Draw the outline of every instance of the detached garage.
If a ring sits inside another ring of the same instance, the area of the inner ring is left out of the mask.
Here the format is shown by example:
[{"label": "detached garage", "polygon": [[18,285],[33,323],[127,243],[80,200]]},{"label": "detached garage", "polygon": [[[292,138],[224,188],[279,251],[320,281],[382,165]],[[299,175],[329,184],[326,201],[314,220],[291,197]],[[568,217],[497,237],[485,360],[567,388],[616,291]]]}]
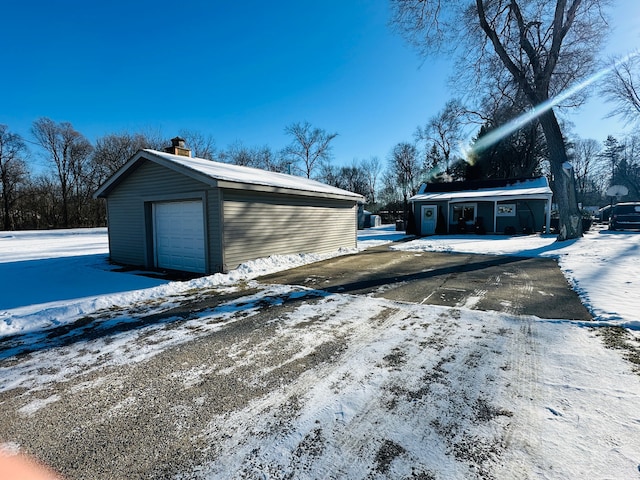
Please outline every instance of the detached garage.
[{"label": "detached garage", "polygon": [[227,271],[246,261],[276,254],[322,253],[356,246],[358,203],[364,200],[362,196],[305,178],[196,158],[192,158],[180,139],[174,139],[174,145],[166,152],[142,149],[120,169],[95,193],[95,198],[106,198],[110,257],[116,263],[150,269],[171,270],[208,274]]}]

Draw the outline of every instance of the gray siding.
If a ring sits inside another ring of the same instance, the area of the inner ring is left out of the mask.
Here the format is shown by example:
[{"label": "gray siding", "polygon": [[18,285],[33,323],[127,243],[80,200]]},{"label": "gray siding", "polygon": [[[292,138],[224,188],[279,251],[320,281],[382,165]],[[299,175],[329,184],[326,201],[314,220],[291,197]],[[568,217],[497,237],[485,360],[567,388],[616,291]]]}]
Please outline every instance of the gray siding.
[{"label": "gray siding", "polygon": [[502,234],[507,226],[514,227],[517,233],[521,233],[526,229],[536,232],[541,232],[545,224],[545,214],[546,200],[518,200],[516,201],[499,202],[499,203],[516,204],[516,215],[513,217],[497,217],[497,232]]},{"label": "gray siding", "polygon": [[108,228],[111,259],[118,263],[140,266],[153,267],[150,262],[152,245],[150,238],[152,231],[149,205],[154,201],[163,201],[204,197],[206,224],[209,240],[207,248],[209,255],[209,271],[219,271],[222,267],[219,229],[220,223],[220,210],[217,189],[149,161],[143,161],[140,166],[130,173],[108,196]]},{"label": "gray siding", "polygon": [[476,214],[477,220],[476,220],[479,224],[481,223],[487,233],[492,233],[494,228],[494,202],[477,202],[477,209]]},{"label": "gray siding", "polygon": [[207,230],[209,253],[209,273],[224,272],[223,240],[222,227],[222,190],[215,188],[209,191],[208,198],[208,207],[205,213],[208,220]]},{"label": "gray siding", "polygon": [[343,247],[351,248],[357,246],[357,205],[355,201],[346,201],[252,192],[223,189],[224,221],[224,258],[226,267],[230,269],[245,261],[277,254],[316,253],[330,252]]}]

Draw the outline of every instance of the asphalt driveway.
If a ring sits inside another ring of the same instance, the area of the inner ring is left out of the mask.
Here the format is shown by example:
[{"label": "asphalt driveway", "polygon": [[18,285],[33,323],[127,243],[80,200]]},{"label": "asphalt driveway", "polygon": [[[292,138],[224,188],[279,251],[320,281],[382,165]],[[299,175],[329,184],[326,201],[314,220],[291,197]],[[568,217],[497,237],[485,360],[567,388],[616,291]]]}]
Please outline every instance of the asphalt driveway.
[{"label": "asphalt driveway", "polygon": [[353,255],[339,257],[262,277],[259,282],[306,286],[335,293],[359,294],[413,303],[463,307],[481,310],[551,318],[579,320],[592,320],[591,315],[571,288],[554,259],[427,252],[416,253],[390,250],[387,246],[381,246]]},{"label": "asphalt driveway", "polygon": [[[542,347],[533,339],[552,326],[527,317],[590,319],[589,315],[553,260],[459,254],[400,252],[381,247],[274,274],[232,288],[190,291],[167,299],[98,311],[69,325],[7,338],[0,342],[0,444],[29,453],[70,479],[226,478],[310,478],[309,471],[327,478],[388,478],[389,464],[408,472],[401,478],[441,478],[434,470],[442,462],[453,462],[465,478],[501,478],[502,459],[516,449],[514,433],[538,428],[505,398],[531,401],[538,386]],[[425,440],[398,443],[394,436],[399,427],[409,432],[423,432]],[[507,312],[513,315],[474,315],[471,310],[430,308],[428,304]],[[350,394],[359,399],[367,392],[361,404],[352,410]],[[562,349],[561,334],[557,344],[544,343],[544,348]],[[290,460],[271,457],[284,452]]]}]

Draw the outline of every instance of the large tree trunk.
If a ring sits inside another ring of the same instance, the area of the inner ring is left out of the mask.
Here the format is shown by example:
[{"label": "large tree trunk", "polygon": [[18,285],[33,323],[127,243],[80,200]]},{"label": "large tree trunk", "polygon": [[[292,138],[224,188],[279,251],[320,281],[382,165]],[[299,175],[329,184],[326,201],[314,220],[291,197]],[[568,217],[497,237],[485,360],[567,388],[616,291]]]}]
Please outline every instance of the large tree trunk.
[{"label": "large tree trunk", "polygon": [[569,164],[563,137],[557,119],[553,110],[549,110],[540,116],[540,122],[546,139],[552,176],[551,187],[558,207],[559,217],[559,234],[557,240],[561,241],[582,237],[582,221],[580,212],[578,208],[573,167],[572,169]]}]

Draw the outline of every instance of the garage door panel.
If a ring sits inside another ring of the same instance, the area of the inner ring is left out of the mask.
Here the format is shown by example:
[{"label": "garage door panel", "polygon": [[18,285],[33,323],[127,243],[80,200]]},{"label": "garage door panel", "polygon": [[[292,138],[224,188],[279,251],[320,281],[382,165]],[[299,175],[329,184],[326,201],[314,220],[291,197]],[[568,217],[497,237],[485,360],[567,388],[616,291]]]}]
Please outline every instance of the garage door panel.
[{"label": "garage door panel", "polygon": [[203,206],[201,201],[186,201],[184,202],[170,202],[154,204],[154,232],[156,267],[163,268],[205,273],[205,244]]}]

